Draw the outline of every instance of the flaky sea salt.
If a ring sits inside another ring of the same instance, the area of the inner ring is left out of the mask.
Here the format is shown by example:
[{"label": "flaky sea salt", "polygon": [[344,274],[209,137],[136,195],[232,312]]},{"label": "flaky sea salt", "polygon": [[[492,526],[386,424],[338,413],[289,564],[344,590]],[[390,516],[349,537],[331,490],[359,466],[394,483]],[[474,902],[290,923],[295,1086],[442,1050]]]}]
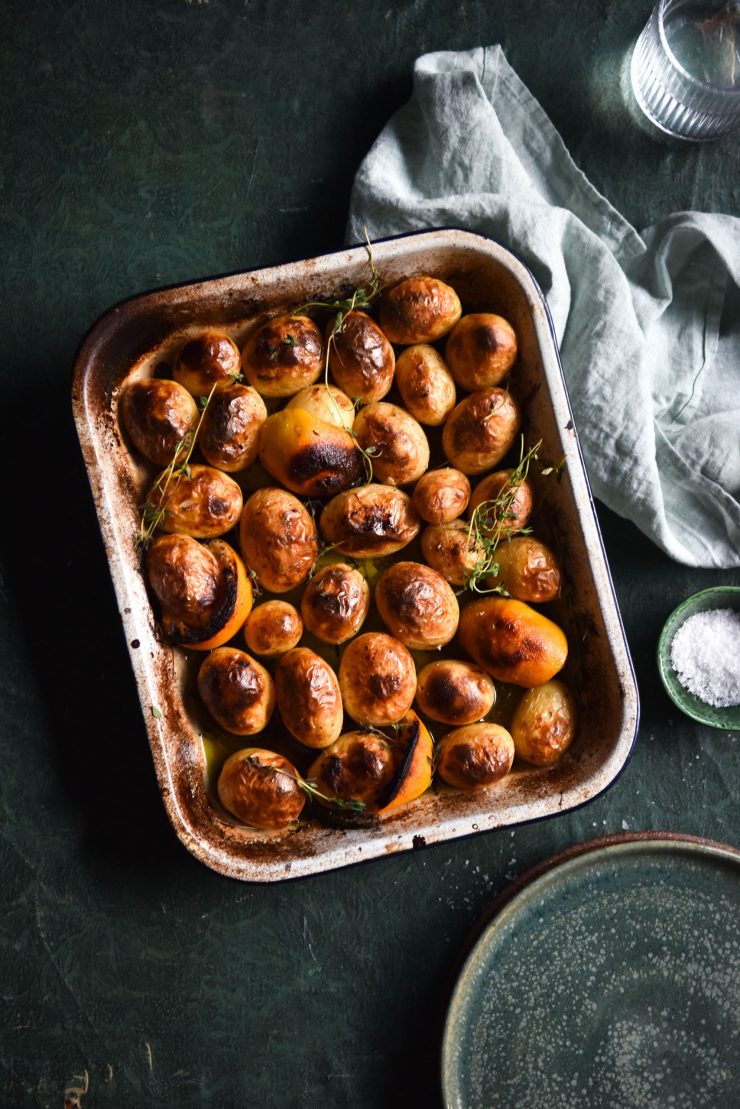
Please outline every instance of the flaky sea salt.
[{"label": "flaky sea salt", "polygon": [[719,707],[740,706],[740,613],[730,609],[714,609],[691,616],[682,625],[672,640],[671,649],[672,664],[682,685],[707,704]]}]

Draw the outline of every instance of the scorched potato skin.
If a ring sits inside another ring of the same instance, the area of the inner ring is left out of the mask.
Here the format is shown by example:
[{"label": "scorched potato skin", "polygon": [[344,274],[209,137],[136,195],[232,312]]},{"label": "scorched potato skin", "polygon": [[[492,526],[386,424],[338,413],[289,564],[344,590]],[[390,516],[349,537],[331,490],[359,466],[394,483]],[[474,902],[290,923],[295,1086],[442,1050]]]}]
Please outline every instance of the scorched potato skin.
[{"label": "scorched potato skin", "polygon": [[248,339],[243,349],[241,358],[242,370],[247,380],[261,395],[269,397],[288,397],[315,383],[323,371],[324,363],[324,346],[322,336],[317,326],[309,317],[297,315],[275,317],[257,329]]},{"label": "scorched potato skin", "polygon": [[390,566],[379,578],[375,591],[375,602],[383,622],[393,636],[410,649],[427,650],[443,646],[451,640],[457,630],[459,615],[459,608],[454,592],[441,575],[425,564],[409,561],[401,561]]},{"label": "scorched potato skin", "polygon": [[165,514],[161,527],[164,532],[187,535],[199,539],[213,538],[223,535],[236,525],[240,517],[243,506],[241,487],[226,474],[213,467],[199,464],[190,464],[189,473],[181,473],[166,483],[166,475],[161,475],[147,498],[155,506],[164,508]]},{"label": "scorched potato skin", "polygon": [[405,278],[382,295],[380,306],[380,324],[385,334],[392,343],[407,345],[434,342],[448,333],[463,314],[459,297],[453,288],[439,279],[424,275]]},{"label": "scorched potato skin", "polygon": [[562,681],[553,680],[525,692],[514,714],[511,725],[511,731],[517,755],[527,763],[540,767],[549,766],[558,761],[570,745],[575,735],[576,719],[575,698]]},{"label": "scorched potato skin", "polygon": [[409,496],[401,490],[387,485],[371,483],[335,496],[326,506],[321,515],[319,525],[323,538],[341,554],[357,558],[373,558],[395,553],[410,543],[418,534],[420,523]]},{"label": "scorched potato skin", "polygon": [[302,503],[292,493],[280,488],[268,487],[256,491],[245,503],[240,522],[240,545],[246,563],[255,574],[261,586],[271,593],[284,593],[302,583],[309,575],[318,554],[318,541],[314,521]]},{"label": "scorched potato skin", "polygon": [[267,657],[275,657],[285,653],[298,645],[303,633],[303,621],[295,607],[287,602],[278,600],[270,600],[254,607],[244,626],[244,635],[247,648],[257,654]]},{"label": "scorched potato skin", "polygon": [[294,765],[284,756],[265,749],[250,747],[236,752],[227,759],[219,776],[217,788],[219,800],[225,809],[244,823],[261,829],[273,831],[284,829],[296,821],[302,812],[306,798],[299,784],[300,777]]},{"label": "scorched potato skin", "polygon": [[516,479],[514,469],[503,469],[484,477],[473,490],[468,509],[468,516],[471,518],[476,509],[480,508],[477,517],[477,526],[485,535],[490,535],[495,531],[502,537],[512,534],[526,527],[532,513],[534,500],[532,487],[526,479]]},{"label": "scorched potato skin", "polygon": [[451,467],[446,467],[441,469],[431,471],[422,476],[416,485],[413,494],[413,502],[415,510],[424,521],[431,524],[442,524],[451,522],[463,514],[468,504],[471,494],[470,482],[465,474]]},{"label": "scorched potato skin", "polygon": [[422,668],[417,675],[417,687],[416,702],[421,711],[435,721],[450,725],[465,725],[480,721],[491,709],[495,701],[495,688],[491,679],[484,671],[465,660],[446,659],[433,662]]},{"label": "scorched potato skin", "polygon": [[222,333],[210,331],[202,334],[188,341],[179,352],[173,368],[173,379],[187,389],[193,397],[207,396],[214,387],[219,388],[229,385],[241,373],[240,354],[239,349],[230,337]]},{"label": "scorched potato skin", "polygon": [[376,733],[358,730],[344,733],[329,747],[320,754],[309,769],[308,776],[324,796],[332,800],[360,802],[368,812],[378,811],[381,797],[392,781],[398,765],[398,752],[387,738]]},{"label": "scorched potato skin", "polygon": [[504,778],[510,771],[515,753],[514,742],[510,733],[504,727],[491,723],[483,722],[458,728],[446,734],[439,742],[437,748],[437,771],[448,784],[460,789],[474,789],[492,785]]},{"label": "scorched potato skin", "polygon": [[349,642],[342,656],[339,669],[339,681],[345,710],[359,725],[380,727],[400,721],[410,708],[416,691],[416,672],[413,660],[407,648],[390,634],[369,632]]},{"label": "scorched potato skin", "polygon": [[476,313],[462,316],[448,337],[445,348],[445,359],[453,378],[465,391],[472,392],[499,384],[515,363],[518,351],[516,334],[508,321],[502,317],[492,313]]},{"label": "scorched potato skin", "polygon": [[427,344],[418,344],[404,350],[397,359],[395,380],[405,407],[412,416],[421,423],[428,426],[438,426],[442,424],[456,404],[455,383],[442,357],[435,348]]},{"label": "scorched potato skin", "polygon": [[473,393],[460,402],[449,416],[444,426],[442,440],[444,453],[452,465],[468,475],[478,474],[496,465],[512,446],[521,426],[521,413],[518,403],[508,391],[494,387]]},{"label": "scorched potato skin", "polygon": [[463,521],[452,521],[451,523],[429,526],[423,531],[421,539],[421,549],[425,561],[451,584],[457,586],[465,586],[474,574],[484,554],[468,524]]},{"label": "scorched potato skin", "polygon": [[428,468],[430,455],[429,443],[422,428],[412,415],[395,405],[385,402],[376,402],[362,407],[356,417],[353,428],[358,444],[371,458],[374,478],[381,483],[396,486],[405,485],[417,481]]},{"label": "scorched potato skin", "polygon": [[319,639],[329,644],[342,644],[358,633],[367,616],[370,603],[370,591],[366,580],[360,571],[344,563],[334,563],[317,571],[305,588],[301,601],[301,611],[305,627]]},{"label": "scorched potato skin", "polygon": [[555,598],[560,591],[561,575],[557,560],[551,549],[533,536],[515,536],[498,544],[496,550],[497,574],[488,576],[486,584],[490,587],[503,586],[511,597],[530,603],[544,603]]},{"label": "scorched potato skin", "polygon": [[308,498],[324,498],[333,496],[355,485],[363,479],[364,467],[362,455],[352,435],[343,427],[324,421],[305,408],[286,408],[269,416],[261,427],[259,439],[259,457],[264,468],[279,482],[297,495]]},{"label": "scorched potato skin", "polygon": [[198,437],[198,444],[207,462],[213,466],[230,473],[245,470],[257,457],[260,429],[267,416],[267,409],[260,395],[251,386],[235,383],[219,389],[213,394],[204,413]]},{"label": "scorched potato skin", "polygon": [[284,725],[299,742],[311,748],[323,748],[334,742],[341,733],[343,721],[343,707],[339,684],[336,674],[326,661],[309,649],[299,647],[290,651],[282,657],[275,671],[278,707]]},{"label": "scorched potato skin", "polygon": [[276,704],[276,695],[273,680],[265,668],[245,652],[234,648],[221,647],[208,654],[202,662],[198,675],[198,691],[207,709],[220,726],[230,733],[238,735],[251,735],[261,732],[270,720]]},{"label": "scorched potato skin", "polygon": [[334,323],[328,324],[327,333],[329,368],[335,383],[351,398],[367,403],[380,400],[389,392],[394,380],[395,356],[390,342],[374,320],[365,312],[354,310],[345,315],[340,329],[334,332]]},{"label": "scorched potato skin", "polygon": [[195,401],[184,387],[169,379],[149,378],[134,381],[126,386],[121,396],[119,408],[123,426],[137,449],[149,460],[160,466],[166,466],[171,463],[179,444],[188,433],[193,430],[198,420],[198,411]]},{"label": "scorched potato skin", "polygon": [[517,600],[492,597],[473,600],[463,608],[458,628],[459,642],[466,654],[496,680],[529,688],[540,685],[554,677],[564,666],[568,651],[567,640],[561,628],[538,611]]}]

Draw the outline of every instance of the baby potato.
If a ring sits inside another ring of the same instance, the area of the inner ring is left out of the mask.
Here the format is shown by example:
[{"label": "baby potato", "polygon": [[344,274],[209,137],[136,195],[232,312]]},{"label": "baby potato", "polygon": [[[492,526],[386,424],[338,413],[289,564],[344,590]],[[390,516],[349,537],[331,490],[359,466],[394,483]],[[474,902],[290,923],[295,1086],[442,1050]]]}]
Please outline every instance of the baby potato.
[{"label": "baby potato", "polygon": [[452,725],[465,725],[481,720],[491,709],[495,701],[495,688],[491,679],[484,671],[466,661],[445,659],[430,663],[418,673],[416,700],[419,709],[426,715],[439,722]]},{"label": "baby potato", "polygon": [[495,555],[499,573],[487,577],[487,585],[496,587],[502,585],[511,596],[521,601],[541,603],[551,600],[559,594],[561,575],[555,555],[545,544],[531,536],[516,536],[498,544]]},{"label": "baby potato", "polygon": [[428,426],[437,426],[442,424],[455,405],[456,399],[455,383],[443,359],[434,347],[424,344],[420,344],[405,349],[397,359],[395,380],[406,408],[417,421]]},{"label": "baby potato", "polygon": [[395,364],[395,355],[388,338],[369,315],[361,311],[353,310],[345,315],[340,329],[332,334],[333,323],[328,326],[327,333],[329,367],[334,381],[350,397],[368,403],[382,399],[389,391],[393,383]]},{"label": "baby potato", "polygon": [[430,471],[421,477],[413,491],[413,504],[419,516],[425,521],[432,524],[448,523],[461,516],[468,504],[471,492],[468,478],[461,472],[449,466],[442,469]]},{"label": "baby potato", "polygon": [[384,402],[375,402],[362,407],[354,420],[354,433],[360,446],[371,458],[374,477],[381,483],[398,486],[417,481],[428,467],[430,454],[427,438],[419,423],[407,412],[395,405]]},{"label": "baby potato", "polygon": [[243,507],[242,492],[238,484],[224,473],[212,467],[193,463],[189,468],[189,474],[183,473],[167,482],[165,473],[158,478],[148,495],[149,502],[159,508],[163,508],[165,514],[161,526],[164,532],[188,535],[195,538],[211,538],[226,534],[238,521]]},{"label": "baby potato", "polygon": [[517,357],[517,336],[508,321],[494,313],[476,313],[463,316],[455,326],[446,341],[445,357],[454,381],[467,391],[471,392],[498,385],[510,370]]},{"label": "baby potato", "polygon": [[300,584],[308,577],[318,554],[318,541],[314,521],[306,509],[294,495],[280,488],[268,487],[258,490],[250,496],[244,506],[240,522],[240,545],[246,563],[255,574],[260,585],[269,592],[278,593],[286,592]]},{"label": "baby potato", "polygon": [[198,444],[204,457],[209,464],[227,472],[236,472],[246,469],[257,457],[260,429],[267,416],[267,410],[261,396],[250,386],[234,383],[219,388],[213,395],[203,416],[198,437]]},{"label": "baby potato", "polygon": [[198,420],[198,408],[192,397],[184,387],[169,379],[148,378],[134,381],[127,385],[122,393],[120,401],[120,414],[125,429],[137,449],[149,460],[160,466],[167,466],[172,461],[179,444],[187,434],[193,430]]},{"label": "baby potato", "polygon": [[569,689],[560,680],[552,680],[525,692],[514,714],[511,725],[511,731],[517,755],[527,763],[537,766],[549,766],[558,760],[571,744],[575,734],[576,720],[575,700]]},{"label": "baby potato", "polygon": [[530,688],[547,682],[561,670],[567,658],[568,648],[566,637],[559,626],[521,601],[496,597],[474,599],[463,608],[459,623],[459,642],[465,653],[496,680]]},{"label": "baby potato", "polygon": [[311,748],[323,748],[334,742],[341,733],[343,721],[343,710],[342,699],[336,674],[326,661],[309,649],[298,647],[285,654],[279,661],[275,673],[278,706],[284,725],[299,742]]},{"label": "baby potato", "polygon": [[515,753],[514,742],[509,732],[499,725],[483,722],[458,728],[446,734],[437,744],[437,771],[448,784],[460,789],[473,789],[488,786],[503,779],[510,771]]},{"label": "baby potato", "polygon": [[359,558],[373,558],[395,553],[413,540],[419,531],[419,521],[410,498],[401,490],[385,485],[372,483],[340,494],[328,502],[321,515],[319,524],[322,537],[343,555]]},{"label": "baby potato", "polygon": [[400,751],[387,738],[375,732],[351,731],[342,735],[328,748],[324,749],[308,770],[308,775],[319,791],[331,802],[359,802],[367,812],[376,812],[397,771]]},{"label": "baby potato", "polygon": [[241,374],[240,352],[237,346],[229,336],[218,332],[208,331],[186,343],[180,351],[173,366],[173,378],[195,397],[207,396],[213,387],[219,388],[233,383],[236,377]]},{"label": "baby potato", "polygon": [[407,345],[433,342],[447,334],[454,326],[462,314],[460,301],[454,289],[439,279],[424,275],[420,275],[405,279],[383,294],[380,305],[380,325],[390,342]]},{"label": "baby potato", "polygon": [[366,580],[360,571],[344,563],[335,563],[324,567],[317,572],[305,588],[301,601],[301,611],[306,628],[324,642],[335,644],[343,643],[358,633],[367,616],[370,603],[370,591]]},{"label": "baby potato", "polygon": [[399,721],[411,707],[416,689],[416,672],[412,657],[402,643],[388,634],[371,632],[362,635],[351,641],[344,650],[339,669],[339,683],[346,712],[360,725],[381,727]]},{"label": "baby potato", "polygon": [[282,655],[298,645],[303,633],[303,621],[295,607],[287,602],[272,599],[254,607],[244,626],[244,634],[247,647],[256,654],[271,657]]},{"label": "baby potato", "polygon": [[531,485],[524,479],[516,479],[514,469],[504,469],[489,475],[477,484],[470,500],[468,515],[471,516],[476,509],[480,509],[476,516],[478,528],[486,535],[492,535],[495,531],[501,536],[507,536],[523,529],[527,524],[533,508],[533,493]]},{"label": "baby potato", "polygon": [[231,647],[222,647],[213,651],[205,657],[198,674],[198,689],[201,699],[212,716],[223,729],[237,735],[250,735],[262,731],[269,721],[275,708],[276,698],[274,683],[267,670],[245,652]]},{"label": "baby potato", "polygon": [[248,338],[241,355],[242,370],[249,383],[263,396],[274,397],[292,396],[318,379],[324,369],[324,346],[320,330],[309,317],[298,315],[277,316],[261,326]]},{"label": "baby potato", "polygon": [[518,404],[509,392],[494,387],[473,393],[460,402],[449,416],[443,428],[442,444],[445,455],[453,465],[468,475],[480,473],[496,465],[512,446],[521,425],[521,412]]},{"label": "baby potato", "polygon": [[421,541],[422,554],[427,563],[450,584],[459,586],[466,585],[475,571],[484,554],[467,524],[461,521],[454,521],[450,523],[427,527],[422,534]]},{"label": "baby potato", "polygon": [[358,483],[364,475],[363,457],[352,435],[344,428],[320,419],[313,413],[304,409],[287,407],[268,417],[262,426],[259,438],[259,458],[264,468],[291,491],[305,497],[328,497],[345,490]]},{"label": "baby potato", "polygon": [[355,408],[351,399],[340,389],[333,385],[317,384],[303,389],[293,397],[286,405],[286,409],[299,408],[309,413],[318,419],[351,432],[355,416]]},{"label": "baby potato", "polygon": [[251,747],[235,752],[225,762],[218,779],[217,790],[219,799],[224,808],[246,824],[266,830],[280,830],[297,820],[305,804],[306,796],[299,783],[301,779],[295,767],[287,758],[272,751]]},{"label": "baby potato", "polygon": [[442,646],[451,640],[457,630],[459,610],[455,594],[443,577],[430,567],[418,562],[402,561],[392,565],[380,576],[375,589],[375,602],[383,622],[394,637],[411,649],[428,650]]}]

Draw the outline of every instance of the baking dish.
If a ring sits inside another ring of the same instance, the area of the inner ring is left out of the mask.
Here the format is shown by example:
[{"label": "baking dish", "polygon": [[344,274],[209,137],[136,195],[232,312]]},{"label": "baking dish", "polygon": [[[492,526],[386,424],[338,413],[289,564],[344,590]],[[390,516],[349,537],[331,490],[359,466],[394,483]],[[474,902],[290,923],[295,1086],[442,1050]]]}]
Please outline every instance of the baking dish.
[{"label": "baking dish", "polygon": [[566,812],[594,798],[613,782],[629,758],[638,723],[637,689],[582,460],[546,304],[530,272],[512,252],[492,240],[461,230],[438,230],[373,243],[374,261],[384,284],[422,271],[442,278],[458,291],[465,311],[493,310],[509,319],[518,334],[521,355],[510,385],[525,409],[524,434],[528,442],[541,440],[540,457],[559,465],[559,478],[535,476],[536,494],[544,502],[537,533],[564,555],[562,596],[548,605],[548,613],[565,628],[572,650],[564,675],[579,700],[578,736],[568,754],[552,769],[519,768],[495,788],[469,793],[437,788],[374,827],[334,828],[312,820],[280,833],[264,833],[236,823],[214,802],[203,738],[203,724],[190,693],[191,660],[160,640],[141,572],[137,541],[140,501],[151,471],[128,447],[116,415],[121,386],[133,377],[151,374],[192,331],[217,326],[239,341],[264,311],[342,295],[368,280],[368,252],[363,245],[303,261],[147,293],[121,303],[99,320],[85,339],[75,365],[72,397],[74,414],[118,601],[163,802],[178,837],[199,860],[222,874],[251,881],[271,881],[323,871],[389,853]]}]

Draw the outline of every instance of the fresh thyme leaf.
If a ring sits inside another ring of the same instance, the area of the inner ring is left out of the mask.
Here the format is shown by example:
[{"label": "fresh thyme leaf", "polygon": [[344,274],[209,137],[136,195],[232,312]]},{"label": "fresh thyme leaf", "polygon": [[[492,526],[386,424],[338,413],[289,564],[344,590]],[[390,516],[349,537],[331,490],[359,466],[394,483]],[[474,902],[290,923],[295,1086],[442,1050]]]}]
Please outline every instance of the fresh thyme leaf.
[{"label": "fresh thyme leaf", "polygon": [[240,372],[236,372],[234,373],[230,373],[228,376],[232,383],[235,384],[243,383],[245,379],[243,374]]},{"label": "fresh thyme leaf", "polygon": [[155,705],[151,705],[150,708],[152,716],[157,720],[162,719],[162,713],[160,709]]}]

